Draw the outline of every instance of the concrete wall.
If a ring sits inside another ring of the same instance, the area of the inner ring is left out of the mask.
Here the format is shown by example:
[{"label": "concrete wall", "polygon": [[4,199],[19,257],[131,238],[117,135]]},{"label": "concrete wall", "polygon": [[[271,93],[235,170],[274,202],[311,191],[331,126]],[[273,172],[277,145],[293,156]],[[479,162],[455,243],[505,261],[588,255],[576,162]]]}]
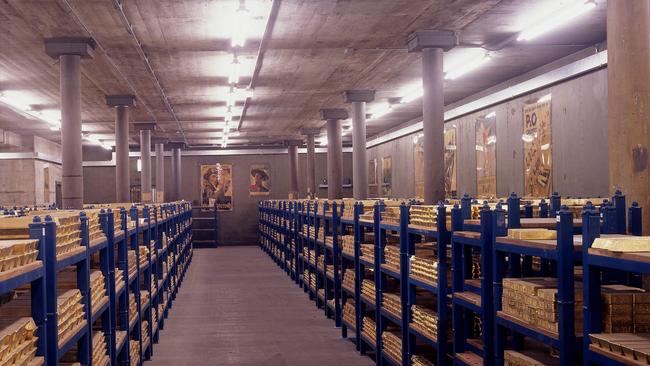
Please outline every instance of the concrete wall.
[{"label": "concrete wall", "polygon": [[[475,120],[495,110],[497,125],[497,196],[504,197],[513,191],[521,195],[523,191],[523,142],[521,138],[523,127],[523,104],[535,101],[541,96],[552,93],[552,129],[553,189],[564,196],[605,196],[611,194],[607,169],[608,163],[607,148],[607,69],[602,69],[565,82],[447,122],[457,126],[458,192],[476,195]],[[378,180],[381,181],[381,157],[392,156],[393,197],[412,197],[415,192],[413,153],[413,138],[419,132],[370,148],[368,152],[368,159],[376,158],[378,163]]]},{"label": "concrete wall", "polygon": [[[233,211],[222,211],[219,216],[221,231],[221,242],[225,244],[257,244],[257,232],[258,226],[257,207],[260,200],[287,198],[290,185],[288,167],[289,163],[287,154],[275,154],[261,155],[205,156],[183,156],[182,161],[182,185],[181,190],[182,198],[191,201],[198,207],[200,198],[200,165],[221,163],[233,165]],[[84,187],[86,203],[114,202],[115,198],[115,167],[84,167]],[[272,188],[269,197],[251,197],[248,190],[249,184],[249,172],[251,164],[268,164],[272,178]],[[307,179],[306,174],[307,161],[306,154],[299,154],[299,182],[301,198],[306,196]],[[326,176],[326,154],[320,153],[316,155],[316,178],[318,183]],[[343,166],[343,178],[352,178],[351,153],[344,153]],[[136,170],[136,158],[130,158],[131,186],[140,185],[140,175]],[[165,157],[165,180],[167,189],[171,180],[171,157]],[[352,197],[351,189],[343,189],[343,197]],[[326,189],[319,189],[319,196],[326,197]],[[152,164],[152,176],[155,177],[155,164]]]}]

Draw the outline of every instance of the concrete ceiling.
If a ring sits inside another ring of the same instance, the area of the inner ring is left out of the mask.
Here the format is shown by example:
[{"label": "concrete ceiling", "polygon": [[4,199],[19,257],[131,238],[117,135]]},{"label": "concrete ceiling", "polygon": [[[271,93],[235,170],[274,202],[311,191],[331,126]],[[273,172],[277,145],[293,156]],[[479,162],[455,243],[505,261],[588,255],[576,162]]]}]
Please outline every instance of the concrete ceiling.
[{"label": "concrete ceiling", "polygon": [[[230,33],[232,14],[239,1],[224,0],[2,0],[0,4],[0,90],[27,94],[35,109],[58,110],[59,76],[58,63],[45,55],[42,39],[57,36],[92,36],[98,43],[97,56],[82,64],[82,129],[108,141],[114,140],[113,110],[105,105],[105,94],[136,94],[139,103],[131,112],[132,122],[157,122],[156,135],[178,141],[186,141],[192,146],[217,145],[224,125],[225,97],[228,90],[228,69],[232,56]],[[301,128],[322,127],[317,111],[324,107],[346,107],[340,94],[347,89],[377,89],[377,102],[398,96],[402,87],[419,81],[421,76],[420,55],[406,53],[405,40],[410,33],[419,29],[443,29],[460,31],[461,46],[495,46],[521,30],[521,21],[541,3],[537,0],[278,0],[275,5],[269,0],[247,0],[252,13],[251,32],[245,46],[238,53],[241,69],[240,88],[247,88],[255,74],[254,90],[245,105],[243,97],[234,107],[234,116],[244,113],[239,136],[230,138],[229,146],[273,144],[298,136]],[[605,40],[606,36],[606,0],[598,0],[597,8],[573,23],[527,43],[513,41],[492,52],[492,59],[479,70],[445,84],[445,102],[450,104],[516,76]],[[50,130],[46,123],[29,118],[0,104],[0,128],[59,141],[59,132]],[[368,135],[374,135],[421,115],[421,102],[416,100],[399,107],[385,117],[368,121]],[[277,5],[277,17],[271,16],[269,23],[270,36],[264,41],[268,16]],[[137,134],[132,131],[132,143],[137,145]]]}]

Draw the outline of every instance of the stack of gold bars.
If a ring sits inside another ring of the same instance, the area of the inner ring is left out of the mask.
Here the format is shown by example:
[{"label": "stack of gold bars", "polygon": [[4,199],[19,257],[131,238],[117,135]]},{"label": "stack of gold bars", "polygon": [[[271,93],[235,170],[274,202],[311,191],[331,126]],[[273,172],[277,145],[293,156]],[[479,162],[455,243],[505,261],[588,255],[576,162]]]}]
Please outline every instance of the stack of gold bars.
[{"label": "stack of gold bars", "polygon": [[103,273],[99,270],[92,270],[89,277],[90,291],[92,310],[93,315],[104,303],[108,301],[108,297],[106,293],[105,280]]},{"label": "stack of gold bars", "polygon": [[409,276],[415,278],[431,282],[435,284],[438,280],[438,263],[437,258],[431,254],[431,255],[427,257],[417,256],[414,255],[410,257],[410,261]]},{"label": "stack of gold bars", "polygon": [[[78,212],[58,211],[45,211],[41,213],[50,215],[56,225],[56,253],[58,258],[80,247],[81,241],[80,221]],[[20,217],[4,219],[0,221],[0,239],[30,239],[29,234],[29,224],[33,222],[33,216]]]},{"label": "stack of gold bars", "polygon": [[355,274],[354,269],[350,268],[343,273],[342,282],[342,286],[348,290],[348,291],[353,292],[355,291]]},{"label": "stack of gold bars", "polygon": [[425,357],[421,355],[414,355],[411,357],[412,365],[413,366],[434,366],[435,364],[431,361],[430,361]]},{"label": "stack of gold bars", "polygon": [[344,199],[342,200],[344,207],[342,215],[342,218],[348,220],[353,220],[354,216],[354,206],[355,200],[353,199]]},{"label": "stack of gold bars", "polygon": [[141,337],[143,344],[147,341],[149,337],[149,333],[148,329],[149,323],[147,320],[142,320],[141,325]]},{"label": "stack of gold bars", "polygon": [[348,299],[344,305],[343,308],[343,320],[349,324],[353,326],[355,325],[356,321],[356,313],[354,300],[350,299]]},{"label": "stack of gold bars", "polygon": [[134,294],[132,293],[134,292],[129,291],[129,321],[131,322],[135,320],[138,316],[138,312],[136,299]]},{"label": "stack of gold bars", "polygon": [[432,339],[437,339],[438,324],[438,320],[437,313],[433,309],[426,307],[422,305],[412,305],[411,308],[412,315],[411,318],[411,327],[418,331],[418,332],[426,335]]},{"label": "stack of gold bars", "polygon": [[400,221],[400,210],[399,206],[386,206],[383,212],[381,212],[381,222],[385,224],[388,224],[399,225]]},{"label": "stack of gold bars", "polygon": [[376,342],[376,325],[375,321],[370,318],[366,316],[364,316],[362,322],[362,335],[366,336],[369,339],[374,343]]},{"label": "stack of gold bars", "polygon": [[10,317],[6,318],[0,313],[0,365],[28,365],[34,360],[36,352],[36,325],[31,317]]},{"label": "stack of gold bars", "polygon": [[309,278],[309,285],[311,289],[315,291],[316,289],[317,280],[316,275],[311,275]]},{"label": "stack of gold bars", "polygon": [[103,331],[93,331],[92,342],[92,365],[104,366],[109,365],[110,359],[107,354],[107,346],[106,339],[105,335]]},{"label": "stack of gold bars", "polygon": [[35,239],[23,239],[19,240],[4,240],[0,241],[0,273],[12,270],[35,262],[38,255],[38,245],[39,241]]},{"label": "stack of gold bars", "polygon": [[130,364],[133,365],[138,365],[140,362],[139,357],[140,359],[140,346],[139,342],[134,340],[130,340],[130,348],[129,346],[130,352]]},{"label": "stack of gold bars", "polygon": [[394,270],[399,271],[400,269],[400,247],[393,245],[387,245],[384,249],[385,264],[393,268]]},{"label": "stack of gold bars", "polygon": [[88,218],[89,242],[91,243],[102,240],[106,241],[106,236],[101,227],[100,219],[99,215],[100,211],[99,209],[94,209],[90,210],[86,210],[85,212]]},{"label": "stack of gold bars", "polygon": [[559,358],[551,356],[549,353],[541,350],[527,350],[519,352],[512,350],[504,350],[504,366],[535,366],[560,365]]},{"label": "stack of gold bars", "polygon": [[116,267],[115,270],[115,284],[116,290],[118,293],[120,289],[123,285],[124,287],[124,271]]},{"label": "stack of gold bars", "polygon": [[85,313],[84,306],[82,302],[82,296],[80,290],[76,289],[64,290],[66,289],[58,289],[57,291],[58,337],[58,341],[60,346],[62,341],[76,334],[85,323]]},{"label": "stack of gold bars", "polygon": [[149,249],[146,247],[141,245],[141,246],[137,247],[139,248],[139,263],[140,267],[144,266],[146,265],[148,261]]},{"label": "stack of gold bars", "polygon": [[[519,319],[527,323],[551,332],[558,333],[559,323],[559,317],[557,297],[557,278],[505,278],[503,284],[502,309],[504,313]],[[576,333],[582,333],[583,317],[581,283],[575,282],[575,329]]]},{"label": "stack of gold bars", "polygon": [[650,334],[646,333],[641,334],[620,333],[616,334],[589,334],[591,343],[594,347],[598,347],[608,352],[611,352],[629,359],[631,364],[635,365],[640,364],[650,364],[650,340]]},{"label": "stack of gold bars", "polygon": [[431,229],[436,229],[437,207],[433,205],[412,205],[409,210],[410,214],[410,224],[419,226]]},{"label": "stack of gold bars", "polygon": [[354,236],[352,235],[345,235],[341,237],[342,247],[342,252],[350,256],[354,256]]},{"label": "stack of gold bars", "polygon": [[620,285],[602,285],[601,290],[603,321],[602,328],[605,333],[650,333],[650,293],[646,293],[642,289]]},{"label": "stack of gold bars", "polygon": [[141,290],[140,293],[140,299],[143,312],[144,310],[148,304],[148,303],[150,299],[149,291],[145,290]]},{"label": "stack of gold bars", "polygon": [[374,262],[374,244],[362,244],[360,245],[361,257],[365,260],[370,262]]},{"label": "stack of gold bars", "polygon": [[308,259],[311,264],[315,266],[317,262],[316,250],[310,249],[308,251]]},{"label": "stack of gold bars", "polygon": [[398,332],[385,330],[382,333],[383,351],[398,364],[402,364],[402,341]]},{"label": "stack of gold bars", "polygon": [[310,282],[310,274],[308,270],[308,269],[305,268],[303,271],[303,282],[307,284],[311,283]]},{"label": "stack of gold bars", "polygon": [[362,281],[361,288],[361,296],[365,298],[368,302],[374,303],[375,301],[375,296],[376,292],[375,283],[371,280],[367,279],[363,279]]},{"label": "stack of gold bars", "polygon": [[135,250],[129,250],[127,251],[128,271],[128,275],[129,279],[136,275],[138,267],[138,264],[136,260],[136,255]]},{"label": "stack of gold bars", "polygon": [[401,301],[399,293],[383,293],[383,307],[394,316],[400,319],[402,314],[401,307]]}]

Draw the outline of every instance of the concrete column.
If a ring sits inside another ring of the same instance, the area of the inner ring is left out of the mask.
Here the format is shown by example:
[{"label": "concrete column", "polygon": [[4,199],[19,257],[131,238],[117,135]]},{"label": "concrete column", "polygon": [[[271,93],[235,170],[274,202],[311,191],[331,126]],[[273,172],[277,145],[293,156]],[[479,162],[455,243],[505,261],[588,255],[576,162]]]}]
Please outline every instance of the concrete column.
[{"label": "concrete column", "polygon": [[147,129],[142,129],[140,132],[141,172],[142,202],[147,203],[152,203],[152,188],[151,165],[151,130]]},{"label": "concrete column", "polygon": [[286,144],[288,148],[288,152],[290,171],[290,188],[289,192],[293,198],[297,198],[299,194],[298,175],[298,145],[302,142],[298,141],[287,141]]},{"label": "concrete column", "polygon": [[[628,205],[637,200],[644,210],[650,207],[650,166],[650,151],[650,93],[650,3],[646,0],[608,0],[607,5],[608,84],[608,136],[609,178],[611,190],[621,189],[626,196]],[[643,214],[643,232],[646,236],[650,231],[650,215]]]},{"label": "concrete column", "polygon": [[155,178],[156,190],[156,202],[161,203],[165,202],[165,195],[164,172],[164,144],[160,143],[155,144],[156,164],[156,174]]},{"label": "concrete column", "polygon": [[176,147],[172,149],[172,185],[173,193],[172,191],[173,200],[182,200],[182,180],[181,157],[181,147]]},{"label": "concrete column", "polygon": [[342,198],[342,151],[341,120],[349,118],[346,109],[321,109],[321,118],[327,120],[327,136],[328,142],[327,165],[328,189],[328,199],[338,199]]},{"label": "concrete column", "polygon": [[306,129],[302,129],[301,133],[306,136],[307,156],[307,195],[315,195],[317,191],[316,173],[315,166],[315,136],[320,133],[321,129],[319,128],[310,128]]},{"label": "concrete column", "polygon": [[116,182],[116,202],[130,202],[130,183],[129,160],[129,108],[135,106],[135,97],[131,95],[112,95],[106,97],[107,105],[115,108],[115,138]]},{"label": "concrete column", "polygon": [[366,143],[366,103],[374,100],[375,90],[352,90],[344,92],[344,101],[352,104],[352,132],[353,154],[353,197],[357,200],[363,200],[368,198],[368,176],[367,178],[368,165]]},{"label": "concrete column", "polygon": [[81,85],[80,64],[82,58],[92,58],[95,44],[86,38],[51,38],[45,40],[45,51],[51,57],[60,61],[61,128],[62,164],[62,191],[63,207],[67,209],[83,209],[83,183],[82,150],[81,105]]},{"label": "concrete column", "polygon": [[423,111],[423,121],[424,199],[424,204],[433,204],[445,198],[444,173],[444,100],[443,85],[444,81],[443,66],[443,52],[457,45],[457,38],[453,32],[443,31],[420,31],[409,36],[408,45],[409,52],[422,51],[422,78],[424,94],[422,99]]}]

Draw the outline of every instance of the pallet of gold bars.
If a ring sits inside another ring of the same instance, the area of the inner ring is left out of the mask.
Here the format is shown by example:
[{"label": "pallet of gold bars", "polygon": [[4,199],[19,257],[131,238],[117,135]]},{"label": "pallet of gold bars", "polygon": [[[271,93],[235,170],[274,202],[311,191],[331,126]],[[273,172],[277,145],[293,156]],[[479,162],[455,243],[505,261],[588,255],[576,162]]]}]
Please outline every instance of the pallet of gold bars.
[{"label": "pallet of gold bars", "polygon": [[21,270],[28,271],[36,267],[30,264],[35,263],[38,256],[38,247],[39,241],[36,239],[18,239],[16,240],[0,240],[0,280],[18,275]]},{"label": "pallet of gold bars", "polygon": [[637,365],[646,365],[650,364],[650,333],[642,333],[638,334],[628,333],[604,333],[600,334],[590,334],[589,337],[591,342],[590,347],[591,350],[612,358],[622,361],[623,363]]},{"label": "pallet of gold bars", "polygon": [[42,357],[36,357],[36,343],[38,339],[36,335],[36,325],[31,317],[13,317],[7,318],[0,316],[0,351],[0,365],[31,365],[44,363]]}]

